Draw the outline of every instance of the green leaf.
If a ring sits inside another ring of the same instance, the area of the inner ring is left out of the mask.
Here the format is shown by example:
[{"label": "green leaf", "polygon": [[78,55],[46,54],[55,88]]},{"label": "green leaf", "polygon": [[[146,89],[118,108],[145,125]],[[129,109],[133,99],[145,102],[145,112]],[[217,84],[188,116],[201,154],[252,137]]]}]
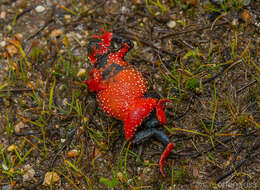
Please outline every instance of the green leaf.
[{"label": "green leaf", "polygon": [[194,89],[195,91],[196,86],[199,82],[200,81],[196,78],[192,78],[188,81],[187,86],[187,88],[193,91]]},{"label": "green leaf", "polygon": [[116,177],[112,177],[114,178],[111,180],[110,180],[106,178],[102,177],[99,179],[100,183],[102,183],[108,187],[111,188],[115,188],[119,183]]},{"label": "green leaf", "polygon": [[54,90],[56,83],[56,78],[54,78],[54,81],[53,81],[50,93],[49,102],[49,108],[51,111],[53,104],[53,100]]}]

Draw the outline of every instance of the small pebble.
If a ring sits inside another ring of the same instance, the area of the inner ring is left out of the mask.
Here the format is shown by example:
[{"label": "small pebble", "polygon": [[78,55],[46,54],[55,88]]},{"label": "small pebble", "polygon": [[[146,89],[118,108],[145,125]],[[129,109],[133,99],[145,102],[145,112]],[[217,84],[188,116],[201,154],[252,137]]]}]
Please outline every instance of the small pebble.
[{"label": "small pebble", "polygon": [[66,90],[67,86],[64,84],[62,84],[59,86],[59,90],[62,91]]},{"label": "small pebble", "polygon": [[6,45],[6,41],[1,41],[0,43],[0,47],[4,48]]},{"label": "small pebble", "polygon": [[17,146],[14,144],[10,145],[7,149],[7,151],[11,152],[15,150],[16,148],[17,150]]},{"label": "small pebble", "polygon": [[169,28],[173,28],[176,27],[176,22],[172,20],[168,22],[167,25]]},{"label": "small pebble", "polygon": [[238,24],[238,19],[236,18],[232,20],[232,24],[233,26],[237,26]]},{"label": "small pebble", "polygon": [[66,156],[68,157],[66,158],[78,157],[79,156],[79,152],[75,149],[72,150],[68,152],[67,152]]},{"label": "small pebble", "polygon": [[7,13],[4,11],[3,10],[0,14],[0,18],[2,19],[6,19],[6,17]]},{"label": "small pebble", "polygon": [[2,186],[2,190],[11,190],[12,188],[11,189],[11,184],[7,184],[7,185]]},{"label": "small pebble", "polygon": [[43,184],[45,186],[51,186],[49,185],[54,184],[60,180],[60,179],[59,175],[55,172],[47,172],[45,175],[45,176]]},{"label": "small pebble", "polygon": [[14,45],[8,45],[6,49],[7,49],[7,51],[10,56],[15,56],[13,55],[17,54],[18,50],[17,49]]},{"label": "small pebble", "polygon": [[86,69],[81,68],[77,74],[77,77],[81,77],[86,75]]},{"label": "small pebble", "polygon": [[63,30],[61,29],[55,29],[50,33],[50,37],[53,39],[54,39],[63,35]]},{"label": "small pebble", "polygon": [[64,98],[62,102],[63,107],[64,106],[67,106],[68,104],[69,103],[67,98]]},{"label": "small pebble", "polygon": [[34,176],[36,172],[35,171],[32,167],[32,166],[28,164],[24,166],[22,170],[24,174],[23,175],[23,181],[31,181]]},{"label": "small pebble", "polygon": [[8,170],[9,169],[7,165],[3,164],[2,163],[2,167],[4,170]]},{"label": "small pebble", "polygon": [[65,15],[64,16],[64,17],[67,22],[71,21],[71,15],[67,15],[69,14]]},{"label": "small pebble", "polygon": [[37,13],[41,13],[45,11],[45,7],[40,5],[35,8],[35,9]]},{"label": "small pebble", "polygon": [[20,33],[19,33],[15,34],[15,36],[16,40],[21,41],[23,37],[24,36]]},{"label": "small pebble", "polygon": [[124,6],[122,6],[121,10],[122,14],[126,14],[128,12],[128,8]]},{"label": "small pebble", "polygon": [[244,4],[244,6],[248,6],[250,4],[251,0],[242,0],[244,1],[241,0],[239,1],[241,2],[242,1]]},{"label": "small pebble", "polygon": [[6,29],[9,31],[13,30],[12,29],[12,26],[11,25],[7,25]]},{"label": "small pebble", "polygon": [[122,183],[124,181],[124,177],[122,173],[120,171],[119,173],[118,171],[117,176],[120,180]]},{"label": "small pebble", "polygon": [[242,19],[246,24],[250,23],[251,16],[249,11],[246,10],[242,12],[244,13],[241,14]]},{"label": "small pebble", "polygon": [[24,127],[28,127],[21,121],[14,126],[14,130],[16,133],[20,133],[21,131],[21,129],[26,128]]}]

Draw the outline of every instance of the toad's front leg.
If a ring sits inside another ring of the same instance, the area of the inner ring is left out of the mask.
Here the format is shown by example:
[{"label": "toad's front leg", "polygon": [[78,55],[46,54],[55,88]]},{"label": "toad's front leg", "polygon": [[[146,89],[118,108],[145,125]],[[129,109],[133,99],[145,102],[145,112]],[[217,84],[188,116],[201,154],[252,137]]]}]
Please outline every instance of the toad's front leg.
[{"label": "toad's front leg", "polygon": [[88,81],[82,81],[88,85],[90,92],[94,92],[102,90],[103,90],[107,87],[105,85],[101,83],[102,75],[99,70],[95,69],[93,69],[91,73],[91,79]]}]

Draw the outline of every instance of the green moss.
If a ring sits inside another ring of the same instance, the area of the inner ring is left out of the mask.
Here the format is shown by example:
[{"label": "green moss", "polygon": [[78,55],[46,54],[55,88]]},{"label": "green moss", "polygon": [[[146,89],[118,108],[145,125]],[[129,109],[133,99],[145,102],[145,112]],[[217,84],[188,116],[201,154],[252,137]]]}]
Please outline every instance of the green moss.
[{"label": "green moss", "polygon": [[190,177],[188,170],[185,168],[181,169],[175,169],[174,172],[174,178],[173,178],[175,183],[180,184],[186,184],[188,181]]}]

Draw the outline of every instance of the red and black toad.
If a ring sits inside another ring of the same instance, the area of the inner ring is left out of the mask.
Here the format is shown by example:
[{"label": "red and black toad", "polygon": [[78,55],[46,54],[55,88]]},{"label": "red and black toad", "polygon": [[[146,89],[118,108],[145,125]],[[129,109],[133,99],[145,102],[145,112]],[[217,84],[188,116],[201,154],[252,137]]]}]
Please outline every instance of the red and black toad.
[{"label": "red and black toad", "polygon": [[[91,73],[91,80],[87,81],[83,81],[88,85],[90,92],[97,92],[97,99],[100,106],[108,115],[117,119],[123,121],[125,134],[125,138],[132,141],[137,144],[142,142],[151,137],[155,137],[158,141],[162,142],[165,147],[159,162],[160,170],[163,176],[165,176],[163,169],[163,164],[166,158],[169,154],[173,146],[168,137],[160,130],[156,127],[166,123],[164,110],[166,106],[163,105],[171,100],[163,99],[160,100],[147,95],[147,86],[146,81],[140,72],[135,69],[136,68],[124,60],[124,56],[133,46],[131,41],[109,32],[104,31],[104,34],[99,36],[93,36],[93,38],[90,42],[88,48],[88,56],[91,63],[94,67]],[[116,43],[120,45],[119,50],[113,47],[112,43]]]}]

